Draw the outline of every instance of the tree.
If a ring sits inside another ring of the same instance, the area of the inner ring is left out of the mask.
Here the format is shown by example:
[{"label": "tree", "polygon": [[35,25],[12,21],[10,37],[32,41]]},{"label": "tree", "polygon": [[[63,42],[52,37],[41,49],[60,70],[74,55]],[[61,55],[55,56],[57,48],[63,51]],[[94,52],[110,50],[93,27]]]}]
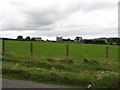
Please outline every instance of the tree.
[{"label": "tree", "polygon": [[93,41],[93,44],[106,44],[105,40],[97,39]]},{"label": "tree", "polygon": [[35,38],[30,39],[33,41],[36,41]]},{"label": "tree", "polygon": [[120,40],[120,38],[108,38],[107,41],[108,39],[108,43],[112,45],[113,44],[119,44]]},{"label": "tree", "polygon": [[45,41],[50,41],[48,39]]},{"label": "tree", "polygon": [[30,37],[28,35],[25,40],[29,41],[30,39]]},{"label": "tree", "polygon": [[86,39],[82,41],[84,42],[82,43],[89,44],[93,44],[94,41],[91,39]]},{"label": "tree", "polygon": [[19,35],[17,38],[17,40],[23,40],[23,36]]}]

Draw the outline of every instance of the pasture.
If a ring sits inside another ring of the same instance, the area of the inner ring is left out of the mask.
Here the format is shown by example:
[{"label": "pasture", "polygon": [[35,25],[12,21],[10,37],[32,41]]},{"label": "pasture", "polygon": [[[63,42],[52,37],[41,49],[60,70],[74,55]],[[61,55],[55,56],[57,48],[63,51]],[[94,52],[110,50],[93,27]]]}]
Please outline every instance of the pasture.
[{"label": "pasture", "polygon": [[[66,45],[69,45],[69,58],[83,60],[84,58],[95,59],[100,60],[98,61],[103,61],[105,59],[106,51],[106,47],[108,46],[109,50],[109,54],[108,57],[109,61],[114,61],[114,62],[118,61],[118,46],[112,45],[102,45],[88,44],[71,43],[67,43],[63,42],[65,43],[51,42],[32,42],[33,44],[33,56],[36,57],[43,57],[52,58],[56,57],[58,58],[62,58],[66,57]],[[12,53],[17,55],[28,56],[30,55],[30,42],[28,41],[5,41],[5,53]]]},{"label": "pasture", "polygon": [[[100,87],[104,88],[113,87],[117,87],[118,85],[118,77],[119,73],[118,68],[119,68],[118,61],[118,50],[119,46],[111,45],[103,45],[87,44],[83,44],[72,42],[34,42],[33,40],[33,54],[34,55],[30,56],[30,45],[31,41],[14,41],[6,40],[5,43],[5,52],[3,58],[3,75],[4,77],[20,79],[36,81],[36,82],[40,82],[56,84],[62,84],[67,85],[71,87],[79,87],[88,88],[89,85],[92,85],[91,88],[100,88]],[[106,52],[106,47],[110,48],[109,49],[108,56],[108,60],[109,62],[106,66],[105,62]],[[86,58],[89,60],[95,60],[99,63],[85,63],[84,60]],[[66,55],[66,45],[69,45],[69,55],[67,58]]]}]

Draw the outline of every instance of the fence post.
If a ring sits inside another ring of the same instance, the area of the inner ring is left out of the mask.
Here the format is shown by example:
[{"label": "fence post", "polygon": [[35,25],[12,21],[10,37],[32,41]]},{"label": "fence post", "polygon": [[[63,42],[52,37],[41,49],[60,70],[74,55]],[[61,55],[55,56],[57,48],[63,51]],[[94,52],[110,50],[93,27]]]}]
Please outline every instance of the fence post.
[{"label": "fence post", "polygon": [[30,43],[30,56],[33,56],[33,43]]},{"label": "fence post", "polygon": [[108,65],[108,47],[106,47],[106,62]]},{"label": "fence post", "polygon": [[6,41],[2,40],[2,57],[4,55],[5,51],[5,42]]},{"label": "fence post", "polygon": [[69,50],[68,52],[69,47],[70,46],[66,45],[66,56],[70,55],[69,54]]}]

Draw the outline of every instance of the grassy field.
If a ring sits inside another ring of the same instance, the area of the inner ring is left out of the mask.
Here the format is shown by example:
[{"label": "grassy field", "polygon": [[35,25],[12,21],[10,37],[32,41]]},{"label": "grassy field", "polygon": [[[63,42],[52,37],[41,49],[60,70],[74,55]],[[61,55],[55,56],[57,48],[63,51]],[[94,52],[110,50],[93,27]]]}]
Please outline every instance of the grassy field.
[{"label": "grassy field", "polygon": [[[111,61],[115,61],[114,62],[118,61],[118,46],[107,45],[100,45],[86,44],[71,43],[61,43],[45,42],[33,42],[33,56],[38,57],[42,57],[55,58],[53,57],[64,58],[66,55],[66,45],[68,44],[69,46],[69,57],[73,59],[77,59],[82,60],[85,58],[94,59],[96,59],[100,61],[101,59],[101,61],[105,59],[106,49],[107,46],[109,47],[109,58],[107,58]],[[6,41],[5,44],[5,49],[6,53],[10,53],[24,56],[29,56],[30,54],[30,42],[24,41],[20,42],[22,41]]]},{"label": "grassy field", "polygon": [[[118,77],[119,73],[118,68],[119,68],[118,59],[118,46],[111,45],[103,45],[88,44],[70,43],[44,42],[33,42],[33,57],[30,56],[30,42],[28,41],[5,41],[5,53],[3,57],[3,64],[2,62],[3,70],[3,75],[4,77],[20,79],[27,80],[32,80],[32,81],[56,84],[63,84],[72,87],[77,87],[86,88],[90,85],[93,85],[90,87],[95,88],[103,88],[114,87],[118,87]],[[109,48],[109,53],[108,58],[109,62],[106,66],[105,61],[105,57],[106,47],[108,46]],[[87,57],[89,61],[95,60],[99,63],[90,63],[84,62],[85,57],[86,59]],[[66,47],[67,43],[69,46],[69,57],[66,57]]]}]

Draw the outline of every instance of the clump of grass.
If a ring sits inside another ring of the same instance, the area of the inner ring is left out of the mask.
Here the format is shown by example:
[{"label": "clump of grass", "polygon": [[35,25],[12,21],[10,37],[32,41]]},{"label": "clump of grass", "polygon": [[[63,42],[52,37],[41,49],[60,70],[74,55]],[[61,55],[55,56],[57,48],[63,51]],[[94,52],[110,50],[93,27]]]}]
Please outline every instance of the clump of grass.
[{"label": "clump of grass", "polygon": [[118,77],[111,76],[107,76],[105,77],[101,78],[103,79],[98,80],[95,82],[95,86],[93,87],[102,88],[100,87],[105,88],[118,88],[119,86],[119,84],[118,84],[120,80]]},{"label": "clump of grass", "polygon": [[71,59],[70,59],[64,58],[66,59],[61,59],[60,62],[67,64],[73,64],[75,62]]},{"label": "clump of grass", "polygon": [[118,77],[118,73],[111,71],[98,71],[95,76],[97,80],[103,79],[104,77],[111,76]]}]

